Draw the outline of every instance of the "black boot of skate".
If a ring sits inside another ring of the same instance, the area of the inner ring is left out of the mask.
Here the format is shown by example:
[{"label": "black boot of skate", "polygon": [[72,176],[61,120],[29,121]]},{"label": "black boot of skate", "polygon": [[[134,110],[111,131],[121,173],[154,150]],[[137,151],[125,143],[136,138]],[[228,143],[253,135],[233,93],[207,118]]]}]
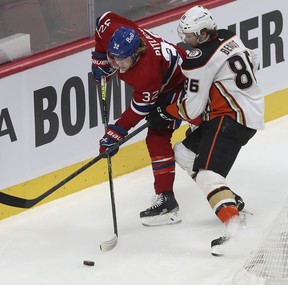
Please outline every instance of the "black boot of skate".
[{"label": "black boot of skate", "polygon": [[179,207],[174,195],[173,191],[166,191],[158,195],[157,195],[155,200],[152,204],[152,206],[144,211],[140,212],[140,217],[143,225],[148,226],[153,226],[173,224],[182,222],[178,215]]}]

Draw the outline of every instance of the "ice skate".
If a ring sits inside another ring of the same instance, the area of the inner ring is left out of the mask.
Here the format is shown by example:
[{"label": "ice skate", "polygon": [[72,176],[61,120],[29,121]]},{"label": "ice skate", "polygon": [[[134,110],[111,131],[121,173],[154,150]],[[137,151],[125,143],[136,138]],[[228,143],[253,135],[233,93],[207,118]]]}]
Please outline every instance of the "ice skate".
[{"label": "ice skate", "polygon": [[245,229],[247,225],[246,217],[246,213],[240,213],[240,215],[231,219],[230,220],[225,227],[224,234],[220,237],[211,241],[211,254],[214,256],[224,256],[228,245],[233,239],[235,237],[239,234],[239,232]]},{"label": "ice skate", "polygon": [[181,219],[178,214],[179,206],[174,196],[173,191],[167,191],[155,196],[153,203],[152,201],[152,206],[144,211],[140,212],[140,216],[142,224],[146,226],[153,226],[168,225],[180,223]]},{"label": "ice skate", "polygon": [[251,215],[253,215],[253,213],[245,208],[245,203],[242,198],[242,197],[237,194],[236,193],[232,191],[234,195],[235,200],[238,211],[244,213]]},{"label": "ice skate", "polygon": [[232,191],[234,195],[235,200],[238,211],[240,212],[244,209],[245,205],[245,204],[241,196],[240,196],[234,192]]}]

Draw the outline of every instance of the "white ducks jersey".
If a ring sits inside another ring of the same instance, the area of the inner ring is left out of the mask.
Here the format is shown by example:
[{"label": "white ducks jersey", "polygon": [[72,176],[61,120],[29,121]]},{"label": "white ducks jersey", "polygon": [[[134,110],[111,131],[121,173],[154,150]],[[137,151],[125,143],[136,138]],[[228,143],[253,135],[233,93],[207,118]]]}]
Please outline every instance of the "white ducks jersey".
[{"label": "white ducks jersey", "polygon": [[188,120],[195,118],[203,113],[203,120],[210,120],[218,116],[227,115],[231,117],[241,124],[254,129],[264,129],[264,98],[254,76],[259,64],[258,57],[254,52],[246,48],[238,36],[228,30],[218,30],[218,37],[210,41],[202,44],[197,48],[193,49],[184,60],[181,67],[182,71],[186,78],[185,85],[185,90],[186,94],[182,102],[178,102],[178,113],[183,119]]}]

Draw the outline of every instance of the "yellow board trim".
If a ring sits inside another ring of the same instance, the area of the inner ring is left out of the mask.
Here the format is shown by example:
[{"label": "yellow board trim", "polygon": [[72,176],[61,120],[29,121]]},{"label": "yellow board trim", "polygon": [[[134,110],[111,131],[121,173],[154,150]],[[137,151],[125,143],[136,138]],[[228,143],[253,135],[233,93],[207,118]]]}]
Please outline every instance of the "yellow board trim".
[{"label": "yellow board trim", "polygon": [[283,89],[285,90],[278,91],[269,95],[265,96],[265,122],[268,122],[276,119],[286,115],[288,114],[288,89]]},{"label": "yellow board trim", "polygon": [[[15,196],[24,197],[28,199],[32,199],[40,195],[55,185],[75,171],[88,162],[90,160],[86,160],[45,175],[14,186],[1,191]],[[103,159],[95,164],[79,175],[38,204],[37,206],[79,191],[108,180],[106,159]],[[144,140],[121,148],[116,156],[112,158],[113,172],[113,178],[147,166],[150,164],[150,160]],[[265,122],[273,120],[288,114],[288,89],[285,89],[266,96],[265,97]],[[25,210],[3,205],[0,205],[0,220],[19,213]],[[188,129],[186,124],[174,132],[172,143],[182,140],[185,136],[185,131]],[[153,187],[153,181],[151,181],[151,187]]]}]

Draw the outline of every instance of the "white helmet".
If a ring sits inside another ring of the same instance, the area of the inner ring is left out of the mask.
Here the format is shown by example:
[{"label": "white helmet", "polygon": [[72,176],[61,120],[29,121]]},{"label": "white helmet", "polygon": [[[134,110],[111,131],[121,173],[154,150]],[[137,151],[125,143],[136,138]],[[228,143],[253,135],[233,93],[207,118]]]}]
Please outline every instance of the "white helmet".
[{"label": "white helmet", "polygon": [[194,7],[190,9],[181,17],[180,22],[178,27],[178,31],[179,35],[183,41],[183,35],[184,37],[186,36],[182,34],[195,33],[196,37],[199,37],[202,29],[214,30],[218,28],[212,16],[211,12],[207,9],[201,6],[194,6]]}]

